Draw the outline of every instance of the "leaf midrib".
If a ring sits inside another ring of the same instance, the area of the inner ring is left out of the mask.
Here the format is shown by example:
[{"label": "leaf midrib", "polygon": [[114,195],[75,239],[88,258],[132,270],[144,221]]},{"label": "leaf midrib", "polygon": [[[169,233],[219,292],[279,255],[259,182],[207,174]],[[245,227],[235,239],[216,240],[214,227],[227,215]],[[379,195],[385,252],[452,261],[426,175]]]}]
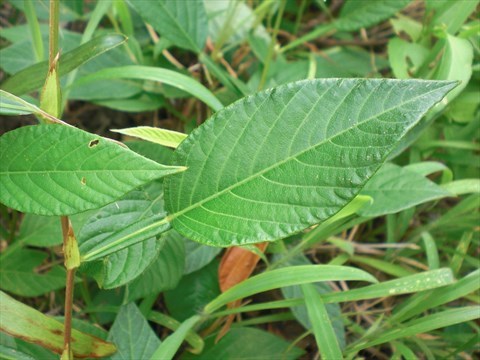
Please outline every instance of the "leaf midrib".
[{"label": "leaf midrib", "polygon": [[[226,193],[262,175],[267,172],[276,168],[305,153],[325,144],[326,143],[357,127],[397,108],[402,107],[405,105],[427,96],[432,93],[439,91],[442,87],[438,87],[428,92],[426,92],[407,101],[396,105],[387,109],[356,124],[345,129],[331,137],[326,139],[295,154],[287,157],[285,159],[249,176],[242,180],[227,187],[222,190],[211,195],[202,200],[195,203],[178,212],[168,215],[165,219],[169,222],[193,209],[197,208],[209,201],[221,196]],[[421,114],[423,115],[428,109]],[[409,126],[413,126],[412,122]],[[404,131],[408,129],[407,126]]]}]

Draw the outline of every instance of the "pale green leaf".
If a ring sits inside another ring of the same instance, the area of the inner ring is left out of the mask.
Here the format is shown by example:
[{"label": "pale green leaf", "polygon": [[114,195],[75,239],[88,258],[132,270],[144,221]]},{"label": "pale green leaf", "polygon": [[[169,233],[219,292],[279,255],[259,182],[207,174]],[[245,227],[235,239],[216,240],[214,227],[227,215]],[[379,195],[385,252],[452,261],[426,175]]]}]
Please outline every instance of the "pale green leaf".
[{"label": "pale green leaf", "polygon": [[[0,323],[0,330],[15,337],[21,338],[27,341],[39,344],[59,354],[63,352],[63,324],[22,303],[17,301],[4,293],[0,291],[0,316],[2,320]],[[106,356],[115,352],[115,346],[112,344],[74,329],[72,329],[72,349],[75,357],[82,358],[94,358]]]},{"label": "pale green leaf", "polygon": [[2,188],[0,199],[4,204],[19,211],[45,215],[68,215],[103,206],[119,198],[126,193],[141,185],[166,175],[181,171],[182,167],[171,167],[162,165],[142,157],[127,149],[109,140],[69,126],[49,125],[39,125],[22,127],[4,134],[0,139],[0,183]]},{"label": "pale green leaf", "polygon": [[373,204],[366,206],[359,211],[359,214],[366,217],[374,217],[382,215],[396,213],[414,206],[430,201],[452,196],[452,194],[446,190],[420,174],[390,163],[386,163],[371,179],[361,191],[362,195],[373,197]]},{"label": "pale green leaf", "polygon": [[130,303],[122,306],[110,330],[108,339],[117,345],[117,352],[108,360],[141,359],[149,359],[154,352],[156,348],[160,345],[160,341],[151,328],[148,323],[134,303]]},{"label": "pale green leaf", "polygon": [[309,317],[312,324],[313,331],[322,359],[326,360],[331,359],[333,360],[342,358],[342,353],[334,330],[325,305],[322,299],[315,288],[312,284],[304,284],[301,285]]},{"label": "pale green leaf", "polygon": [[203,49],[208,31],[207,19],[203,2],[203,0],[177,1],[173,0],[142,1],[129,0],[130,4],[142,17],[148,23],[163,36],[177,46],[199,53]]},{"label": "pale green leaf", "polygon": [[175,71],[159,68],[133,65],[131,66],[124,66],[104,69],[88,75],[84,76],[76,81],[73,85],[73,89],[78,86],[94,83],[101,84],[102,80],[121,79],[132,79],[156,81],[169,85],[182,90],[196,97],[210,106],[213,110],[217,111],[224,107],[222,104],[207,88],[192,78]]},{"label": "pale green leaf", "polygon": [[200,316],[195,315],[190,318],[184,321],[176,331],[165,339],[156,350],[150,359],[153,360],[170,360],[172,359],[187,335],[189,331],[193,328],[200,319]]},{"label": "pale green leaf", "polygon": [[[103,208],[89,219],[77,236],[81,254],[92,243],[103,243],[106,238],[121,230],[126,226],[144,218],[163,212],[163,193],[161,184],[154,182],[146,187],[129,193],[121,199]],[[107,289],[118,287],[131,281],[141,274],[157,257],[158,253],[164,244],[153,235],[152,237],[104,257],[99,261],[85,264],[81,269],[96,279],[100,287]]]},{"label": "pale green leaf", "polygon": [[173,227],[187,237],[203,243],[218,246],[239,245],[280,239],[327,219],[339,211],[358,194],[369,178],[373,176],[398,141],[423,115],[432,106],[454,87],[455,83],[412,80],[321,79],[293,83],[265,91],[243,99],[220,111],[193,132],[176,150],[174,163],[190,167],[184,174],[167,178],[165,185],[165,203]]},{"label": "pale green leaf", "polygon": [[378,282],[373,276],[361,270],[355,268],[343,266],[319,265],[304,265],[300,266],[294,266],[277,269],[257,275],[246,280],[229,289],[205,306],[205,313],[211,313],[229,302],[255,294],[266,291],[287,286],[296,285],[321,281],[338,281],[342,280],[346,281],[351,280],[373,282]]},{"label": "pale green leaf", "polygon": [[165,129],[146,126],[139,126],[139,127],[120,129],[112,129],[111,131],[138,138],[152,142],[157,143],[161,145],[173,148],[177,148],[180,143],[188,136],[182,133],[170,130]]}]

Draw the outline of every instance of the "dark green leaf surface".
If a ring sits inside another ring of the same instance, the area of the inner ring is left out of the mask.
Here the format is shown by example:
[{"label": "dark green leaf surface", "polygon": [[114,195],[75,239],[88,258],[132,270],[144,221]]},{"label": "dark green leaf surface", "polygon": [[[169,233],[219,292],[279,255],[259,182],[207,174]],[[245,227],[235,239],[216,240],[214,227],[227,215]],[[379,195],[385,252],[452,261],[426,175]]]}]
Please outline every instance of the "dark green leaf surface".
[{"label": "dark green leaf surface", "polygon": [[[129,224],[141,219],[163,212],[163,193],[161,184],[155,182],[142,189],[133,191],[114,203],[108,205],[89,219],[78,235],[78,239],[81,253],[94,244],[102,243],[106,238],[119,231]],[[153,235],[152,237],[104,257],[100,261],[89,264],[85,263],[84,270],[96,279],[100,287],[108,289],[124,285],[138,276],[155,260],[163,244]]]},{"label": "dark green leaf surface", "polygon": [[387,163],[377,172],[361,191],[361,194],[372,197],[374,201],[359,211],[360,215],[368,217],[374,217],[386,214],[395,213],[420,204],[452,195],[451,193],[436,184],[415,171],[411,171],[391,163]]},{"label": "dark green leaf surface", "polygon": [[197,271],[183,277],[177,287],[165,293],[165,301],[170,314],[178,320],[183,321],[192,316],[202,311],[202,308],[210,301],[220,294],[218,279],[218,261],[213,261],[208,265]]},{"label": "dark green leaf surface", "polygon": [[276,240],[297,232],[326,219],[335,214],[357,195],[370,177],[377,171],[400,138],[421,118],[424,113],[454,87],[455,83],[414,80],[401,81],[397,80],[324,79],[292,83],[245,98],[221,110],[189,136],[176,150],[174,163],[189,166],[188,170],[182,174],[168,178],[165,183],[165,202],[174,228],[189,238],[214,246],[226,246]]},{"label": "dark green leaf surface", "polygon": [[184,240],[186,257],[185,258],[185,267],[184,274],[189,274],[198,270],[209,264],[220,252],[222,248],[208,246],[183,238]]},{"label": "dark green leaf surface", "polygon": [[205,350],[199,355],[189,354],[183,358],[186,360],[206,360],[221,359],[250,360],[254,359],[271,360],[277,359],[288,360],[293,360],[299,358],[303,353],[303,351],[284,340],[268,332],[252,328],[232,328],[217,344],[215,340],[215,335],[210,336],[206,339]]},{"label": "dark green leaf surface", "polygon": [[69,126],[49,125],[36,125],[23,127],[7,133],[0,138],[0,184],[2,188],[0,195],[1,202],[10,207],[23,212],[45,215],[68,215],[103,206],[117,199],[137,187],[150,181],[181,170],[181,168],[164,166],[142,157],[106,139]]},{"label": "dark green leaf surface", "polygon": [[129,0],[130,5],[154,28],[163,36],[177,46],[199,53],[204,46],[208,30],[207,19],[203,2],[202,0],[179,1],[173,0],[141,1]]},{"label": "dark green leaf surface", "polygon": [[344,5],[340,14],[340,17],[335,24],[335,27],[342,31],[352,31],[377,24],[381,21],[385,20],[392,16],[397,12],[403,9],[412,0],[364,0],[360,1],[354,0],[349,0]]},{"label": "dark green leaf surface", "polygon": [[128,294],[131,301],[148,295],[157,293],[175,288],[182,277],[184,268],[185,251],[182,239],[177,233],[168,233],[163,237],[164,244],[156,260],[138,277],[128,285]]},{"label": "dark green leaf surface", "polygon": [[117,351],[109,360],[149,359],[161,342],[150,327],[148,323],[134,303],[130,303],[122,306],[110,330],[109,336],[109,340],[115,343],[117,347]]},{"label": "dark green leaf surface", "polygon": [[64,268],[59,265],[54,265],[47,271],[43,273],[37,273],[36,268],[41,266],[49,255],[45,252],[28,249],[19,249],[6,256],[0,257],[0,288],[14,294],[27,297],[32,297],[41,295],[53,290],[56,290],[65,287],[66,275]]}]

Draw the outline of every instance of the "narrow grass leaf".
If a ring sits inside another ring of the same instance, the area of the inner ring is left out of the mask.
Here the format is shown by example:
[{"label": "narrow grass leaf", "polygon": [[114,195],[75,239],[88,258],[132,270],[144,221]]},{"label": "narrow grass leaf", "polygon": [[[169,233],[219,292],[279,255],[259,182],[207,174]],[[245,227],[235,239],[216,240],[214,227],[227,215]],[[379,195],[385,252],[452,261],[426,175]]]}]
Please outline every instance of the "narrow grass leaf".
[{"label": "narrow grass leaf", "polygon": [[188,333],[196,324],[200,320],[200,316],[196,315],[184,321],[176,331],[165,339],[156,350],[150,359],[153,360],[172,360]]},{"label": "narrow grass leaf", "polygon": [[165,129],[146,126],[139,126],[139,127],[120,129],[113,129],[109,131],[111,131],[134,137],[156,143],[165,146],[173,148],[177,148],[180,143],[188,136],[182,133],[170,130]]},{"label": "narrow grass leaf", "polygon": [[277,269],[254,276],[228,290],[209,303],[204,310],[207,313],[211,313],[229,302],[255,294],[266,291],[282,287],[302,284],[320,281],[336,281],[343,280],[345,281],[352,280],[372,282],[378,282],[375,278],[369,274],[361,270],[349,267],[341,266],[319,265],[304,265],[302,266],[294,266]]},{"label": "narrow grass leaf", "polygon": [[480,270],[476,270],[456,282],[449,284],[445,287],[442,287],[426,293],[419,293],[408,299],[398,307],[390,318],[390,322],[401,322],[425,311],[447,303],[464,297],[480,289]]},{"label": "narrow grass leaf", "polygon": [[467,254],[471,242],[473,237],[473,232],[464,232],[456,248],[455,253],[451,261],[450,266],[454,274],[458,274],[462,266],[464,259]]},{"label": "narrow grass leaf", "polygon": [[435,270],[428,271],[380,283],[346,291],[321,295],[325,303],[365,300],[375,298],[394,296],[410,293],[414,293],[445,286],[456,282],[449,267]]},{"label": "narrow grass leaf", "polygon": [[417,319],[402,325],[402,328],[397,327],[382,332],[381,334],[377,334],[373,340],[363,342],[353,346],[350,352],[357,352],[363,349],[375,346],[398,339],[407,338],[419,334],[429,332],[433,330],[473,320],[480,318],[480,306],[469,306],[459,308],[451,309]]},{"label": "narrow grass leaf", "polygon": [[173,227],[185,236],[200,242],[216,246],[227,246],[276,240],[297,232],[327,219],[338,212],[354,198],[377,171],[400,139],[437,102],[454,87],[456,83],[412,80],[317,79],[301,81],[280,86],[245,98],[220,111],[194,131],[175,151],[175,163],[190,167],[183,175],[173,176],[165,182],[165,202]]},{"label": "narrow grass leaf", "polygon": [[[158,324],[171,330],[175,331],[183,324],[175,319],[165,314],[155,311],[151,311],[148,316],[148,320]],[[204,347],[204,342],[202,338],[198,334],[191,330],[186,333],[185,340],[192,347],[189,351],[193,353],[197,354],[201,353]]]},{"label": "narrow grass leaf", "polygon": [[101,80],[122,79],[126,79],[147,80],[160,82],[180,89],[192,95],[205,103],[215,111],[222,109],[223,105],[207,88],[192,78],[175,71],[159,68],[145,66],[131,65],[104,69],[94,73],[79,78],[73,85],[73,87],[101,81]]},{"label": "narrow grass leaf", "polygon": [[[61,65],[58,74],[60,77],[68,73],[82,65],[88,61],[122,44],[126,41],[126,36],[119,34],[110,34],[100,36],[72,50],[61,55],[59,60]],[[2,89],[16,95],[22,95],[36,90],[42,86],[49,68],[48,61],[43,61],[27,68],[17,73],[2,83]]]},{"label": "narrow grass leaf", "polygon": [[[15,300],[1,291],[0,293],[0,316],[2,320],[0,323],[0,330],[8,334],[26,341],[38,344],[55,352],[61,354],[63,350],[63,323],[46,316],[40,312]],[[74,329],[72,329],[72,348],[74,356],[80,358],[95,358],[107,356],[115,352],[116,348],[113,344]]]},{"label": "narrow grass leaf", "polygon": [[165,166],[147,159],[109,140],[69,126],[46,125],[22,127],[4,134],[0,139],[0,183],[2,187],[0,201],[6,205],[17,210],[42,215],[69,215],[100,207],[112,202],[139,186],[166,175],[185,170],[181,167]]},{"label": "narrow grass leaf", "polygon": [[429,269],[432,270],[439,268],[439,256],[435,241],[429,232],[425,232],[421,234],[427,256],[427,260],[429,267]]},{"label": "narrow grass leaf", "polygon": [[309,317],[313,327],[313,330],[318,348],[323,359],[331,359],[333,360],[342,358],[342,353],[334,330],[324,303],[320,295],[312,284],[303,284],[302,289]]}]

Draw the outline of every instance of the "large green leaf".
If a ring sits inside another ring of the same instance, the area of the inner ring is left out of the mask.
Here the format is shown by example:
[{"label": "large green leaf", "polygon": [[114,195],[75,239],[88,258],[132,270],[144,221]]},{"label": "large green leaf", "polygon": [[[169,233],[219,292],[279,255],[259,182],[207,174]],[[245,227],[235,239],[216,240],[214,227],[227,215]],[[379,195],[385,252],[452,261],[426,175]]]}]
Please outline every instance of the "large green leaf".
[{"label": "large green leaf", "polygon": [[126,305],[122,306],[110,330],[109,336],[109,340],[115,343],[117,347],[117,352],[108,359],[110,360],[137,359],[149,359],[161,342],[150,327],[148,323],[134,303],[131,303]]},{"label": "large green leaf", "polygon": [[[39,344],[59,354],[63,352],[63,324],[55,319],[48,317],[36,310],[26,305],[19,302],[2,292],[0,292],[0,316],[2,320],[0,323],[0,330],[6,333],[33,343]],[[115,346],[112,344],[90,335],[86,334],[72,328],[72,350],[76,358],[96,358],[106,356],[115,352]]]},{"label": "large green leaf", "polygon": [[137,187],[154,179],[182,170],[182,168],[165,166],[142,157],[106,139],[69,126],[49,125],[25,126],[9,132],[0,137],[0,184],[2,188],[0,199],[4,204],[20,211],[44,215],[68,215],[99,207],[111,202]]},{"label": "large green leaf", "polygon": [[[161,184],[155,182],[141,189],[133,191],[114,203],[108,205],[92,216],[82,229],[78,237],[81,254],[93,244],[102,243],[104,239],[121,230],[127,225],[144,218],[163,212],[163,192]],[[164,243],[153,236],[150,238],[104,257],[99,261],[91,263],[85,263],[83,270],[88,273],[96,279],[100,287],[108,289],[123,285],[131,281],[142,273],[156,258]]]},{"label": "large green leaf", "polygon": [[275,240],[297,232],[332,216],[352,200],[383,163],[394,146],[417,121],[456,84],[449,82],[406,80],[324,79],[292,83],[245,98],[220,111],[190,135],[176,150],[174,163],[190,167],[182,174],[166,178],[165,201],[170,220],[177,231],[194,240],[217,246],[226,246]]},{"label": "large green leaf", "polygon": [[[107,51],[120,45],[126,41],[126,37],[120,34],[110,34],[98,37],[70,51],[63,54],[60,58],[59,76],[62,76],[77,68],[86,62]],[[45,75],[48,70],[48,60],[31,66],[17,73],[5,81],[2,85],[2,89],[16,95],[21,95],[37,89],[41,87],[45,81]]]},{"label": "large green leaf", "polygon": [[[64,268],[58,265],[53,266],[42,273],[35,270],[42,265],[48,256],[47,253],[35,250],[27,249],[20,249],[6,256],[0,256],[0,288],[17,295],[28,297],[38,296],[46,293],[50,291],[60,289],[65,287],[66,275]],[[60,227],[60,223],[57,223],[58,227]]]},{"label": "large green leaf", "polygon": [[208,31],[207,19],[205,10],[203,0],[180,1],[172,0],[142,1],[129,0],[130,5],[154,28],[163,36],[177,46],[199,53],[204,46]]},{"label": "large green leaf", "polygon": [[386,214],[395,213],[428,201],[429,201],[453,195],[451,193],[418,173],[387,162],[362,189],[361,194],[373,197],[374,203],[366,206],[359,211],[359,215],[375,217]]}]

